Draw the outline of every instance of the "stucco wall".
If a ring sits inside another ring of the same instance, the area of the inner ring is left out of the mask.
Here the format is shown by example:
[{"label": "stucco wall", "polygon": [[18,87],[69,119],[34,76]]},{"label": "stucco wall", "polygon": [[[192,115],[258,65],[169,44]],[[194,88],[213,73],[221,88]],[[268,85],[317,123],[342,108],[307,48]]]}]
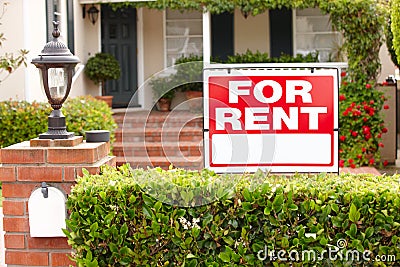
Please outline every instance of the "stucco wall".
[{"label": "stucco wall", "polygon": [[[74,28],[75,38],[74,42],[75,46],[75,55],[79,57],[82,65],[86,64],[88,58],[96,53],[101,51],[101,17],[100,12],[98,20],[94,25],[89,21],[88,16],[84,19],[82,16],[82,6],[76,2],[74,2]],[[70,96],[89,95],[93,95],[93,96],[102,94],[99,87],[89,80],[82,71],[75,81],[71,90]],[[100,9],[100,6],[97,5],[97,8]]]},{"label": "stucco wall", "polygon": [[383,44],[380,50],[380,55],[379,53],[382,67],[381,65],[381,72],[379,76],[377,81],[381,83],[382,82],[390,75],[395,75],[395,71],[396,67],[392,61],[391,60],[390,55],[387,48],[386,44]]},{"label": "stucco wall", "polygon": [[[14,0],[9,2],[1,21],[2,25],[0,31],[4,33],[6,39],[0,51],[2,55],[6,53],[15,53],[20,49],[26,49],[30,51],[28,55],[28,66],[19,68],[0,84],[0,99],[5,100],[10,98],[14,99],[39,100],[46,99],[41,88],[39,73],[36,68],[30,63],[31,59],[35,57],[39,54],[46,42],[45,13],[45,8],[44,1],[34,0]],[[1,0],[0,5],[6,1]],[[0,75],[3,77],[4,73]]]},{"label": "stucco wall", "polygon": [[[164,26],[163,19],[163,12],[154,10],[143,9],[143,34],[144,72],[144,79],[145,81],[154,74],[164,69],[164,49],[163,30]],[[147,87],[144,91],[144,108],[148,109],[152,107],[152,95],[151,88]]]},{"label": "stucco wall", "polygon": [[246,19],[239,10],[235,10],[234,19],[234,43],[235,53],[244,53],[248,49],[254,52],[257,51],[269,53],[270,52],[269,35],[269,13],[265,12],[259,15],[255,16],[249,15]]}]

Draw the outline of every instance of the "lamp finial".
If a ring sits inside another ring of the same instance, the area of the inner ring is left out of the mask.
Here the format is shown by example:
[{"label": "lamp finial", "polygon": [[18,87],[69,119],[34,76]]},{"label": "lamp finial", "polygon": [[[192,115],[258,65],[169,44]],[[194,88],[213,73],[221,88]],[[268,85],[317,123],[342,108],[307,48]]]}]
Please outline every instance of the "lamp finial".
[{"label": "lamp finial", "polygon": [[53,25],[54,29],[53,28],[52,36],[56,39],[60,36],[60,32],[58,28],[59,24],[59,22],[57,21],[53,21]]}]

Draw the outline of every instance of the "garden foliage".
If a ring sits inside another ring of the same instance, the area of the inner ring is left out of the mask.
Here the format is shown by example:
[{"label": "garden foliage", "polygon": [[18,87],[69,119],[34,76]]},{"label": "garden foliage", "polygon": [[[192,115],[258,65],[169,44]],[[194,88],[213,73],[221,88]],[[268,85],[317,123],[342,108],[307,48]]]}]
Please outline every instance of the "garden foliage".
[{"label": "garden foliage", "polygon": [[[253,175],[217,175],[209,171],[196,172],[180,170],[163,171],[159,169],[143,170],[132,170],[126,165],[119,169],[105,168],[102,175],[89,175],[86,171],[72,190],[67,202],[70,215],[65,232],[75,252],[73,258],[79,266],[273,266],[341,266],[366,266],[372,262],[354,262],[350,256],[347,262],[339,259],[315,261],[312,255],[296,262],[262,261],[265,250],[299,251],[310,250],[321,252],[341,243],[341,254],[346,255],[369,250],[371,260],[377,255],[392,255],[400,259],[400,217],[399,176],[380,176],[343,174],[339,176],[326,174],[310,175],[296,174],[289,179],[284,176],[270,176],[260,172]],[[373,266],[397,266],[392,256],[391,261],[377,263]]]},{"label": "garden foliage", "polygon": [[400,0],[391,0],[391,30],[393,34],[393,47],[397,56],[397,60],[399,61],[400,57]]},{"label": "garden foliage", "polygon": [[340,167],[349,166],[353,168],[368,165],[373,166],[378,163],[387,164],[387,162],[380,162],[380,157],[379,148],[383,147],[382,137],[388,130],[385,126],[380,111],[384,108],[389,108],[389,106],[384,104],[386,99],[383,92],[376,90],[374,83],[367,83],[362,80],[356,81],[352,81],[344,77],[340,88],[339,103],[339,121],[340,129],[339,133],[340,145],[339,153],[340,159],[339,163]]},{"label": "garden foliage", "polygon": [[[39,134],[47,131],[47,124],[51,109],[50,105],[47,103],[20,101],[6,101],[0,102],[0,147],[6,147],[10,145],[38,137]],[[101,129],[111,131],[111,140],[114,140],[114,132],[117,126],[112,116],[111,110],[104,101],[100,101],[90,96],[79,97],[68,99],[61,110],[66,117],[67,130],[76,134],[84,136],[84,132],[88,130],[96,130]]]}]

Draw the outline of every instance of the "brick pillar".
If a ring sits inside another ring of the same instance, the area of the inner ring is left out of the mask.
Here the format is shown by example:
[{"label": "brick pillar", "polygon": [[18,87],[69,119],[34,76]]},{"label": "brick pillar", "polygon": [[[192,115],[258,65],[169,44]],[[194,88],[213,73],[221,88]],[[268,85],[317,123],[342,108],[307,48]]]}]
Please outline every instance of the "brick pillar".
[{"label": "brick pillar", "polygon": [[99,172],[101,166],[106,164],[115,166],[115,157],[108,155],[110,151],[109,143],[87,143],[82,141],[82,136],[67,140],[43,140],[35,139],[10,146],[0,150],[0,179],[3,183],[3,209],[4,217],[3,222],[5,234],[5,244],[6,252],[5,259],[7,266],[64,266],[75,265],[67,257],[72,251],[65,237],[49,237],[34,238],[30,236],[29,228],[28,199],[33,191],[41,186],[41,182],[45,182],[51,186],[56,187],[68,195],[77,176],[82,174],[82,168],[86,168],[92,174]]}]

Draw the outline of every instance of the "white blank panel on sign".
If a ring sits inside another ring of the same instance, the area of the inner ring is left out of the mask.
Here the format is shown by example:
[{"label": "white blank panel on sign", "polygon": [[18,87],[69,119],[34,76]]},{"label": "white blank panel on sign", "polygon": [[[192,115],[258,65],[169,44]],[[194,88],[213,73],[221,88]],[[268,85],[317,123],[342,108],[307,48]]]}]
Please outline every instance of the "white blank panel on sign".
[{"label": "white blank panel on sign", "polygon": [[212,164],[261,164],[331,164],[332,142],[332,136],[328,134],[254,134],[250,135],[242,134],[214,134],[212,137]]}]

